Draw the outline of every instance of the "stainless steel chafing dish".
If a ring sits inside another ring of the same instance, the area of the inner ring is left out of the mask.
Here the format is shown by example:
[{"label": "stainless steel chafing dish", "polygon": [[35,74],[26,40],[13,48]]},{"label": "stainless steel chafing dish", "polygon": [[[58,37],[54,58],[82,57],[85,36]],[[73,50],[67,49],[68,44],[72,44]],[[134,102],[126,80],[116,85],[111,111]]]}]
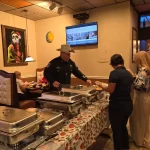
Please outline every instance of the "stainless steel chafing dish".
[{"label": "stainless steel chafing dish", "polygon": [[65,122],[66,118],[64,118],[62,113],[58,112],[55,112],[51,110],[47,109],[42,109],[38,111],[39,117],[44,120],[42,124],[41,123],[39,131],[40,135],[52,135],[60,129],[62,128]]},{"label": "stainless steel chafing dish", "polygon": [[83,97],[82,95],[78,93],[65,92],[59,91],[61,92],[57,91],[50,91],[52,92],[48,92],[42,93],[41,97],[38,98],[38,100],[41,104],[41,106],[45,108],[49,108],[58,110],[62,110],[64,113],[66,117],[66,115],[69,116],[74,114],[78,114],[80,110],[81,107],[82,109],[83,101]]},{"label": "stainless steel chafing dish", "polygon": [[39,129],[39,125],[43,120],[40,118],[38,118],[37,114],[33,112],[28,112],[25,110],[24,110],[13,108],[8,107],[4,106],[0,106],[0,141],[1,145],[5,145],[5,147],[10,146],[12,146],[17,145],[17,144],[25,139],[30,136],[37,132]]},{"label": "stainless steel chafing dish", "polygon": [[62,91],[65,92],[79,93],[82,94],[85,98],[85,103],[87,104],[91,104],[92,102],[97,100],[98,91],[93,87],[92,86],[86,87],[82,85],[71,86],[67,86],[63,85],[62,88],[63,86]]}]

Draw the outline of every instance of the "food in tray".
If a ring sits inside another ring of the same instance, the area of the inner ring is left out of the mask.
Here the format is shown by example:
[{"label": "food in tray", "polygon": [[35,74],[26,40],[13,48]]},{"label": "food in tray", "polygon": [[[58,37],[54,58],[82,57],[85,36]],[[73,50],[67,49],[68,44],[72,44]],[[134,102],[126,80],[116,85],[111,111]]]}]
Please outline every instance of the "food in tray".
[{"label": "food in tray", "polygon": [[[92,85],[93,89],[94,88],[98,91],[102,90],[102,88],[97,85]],[[99,82],[99,81],[98,80],[98,82]]]},{"label": "food in tray", "polygon": [[94,88],[98,91],[102,90],[102,88],[98,87]]},{"label": "food in tray", "polygon": [[95,81],[95,84],[99,86],[103,83],[99,81]]},{"label": "food in tray", "polygon": [[[109,86],[107,85],[109,84],[105,83],[99,81],[95,81],[95,84],[98,86],[102,86],[101,85],[106,88]],[[100,88],[102,87],[98,87]]]}]

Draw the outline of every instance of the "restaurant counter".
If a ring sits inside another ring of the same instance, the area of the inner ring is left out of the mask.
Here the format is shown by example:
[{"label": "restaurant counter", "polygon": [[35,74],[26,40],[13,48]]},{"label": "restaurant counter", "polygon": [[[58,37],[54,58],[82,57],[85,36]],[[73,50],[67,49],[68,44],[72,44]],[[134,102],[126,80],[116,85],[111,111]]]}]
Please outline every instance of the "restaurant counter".
[{"label": "restaurant counter", "polygon": [[37,148],[37,150],[85,150],[94,143],[97,136],[106,128],[108,128],[110,123],[109,124],[108,109],[108,100],[104,99],[102,99],[98,101],[93,103],[93,105],[89,106],[87,109],[81,110],[81,112],[78,116],[74,118],[69,120],[59,132],[58,130],[58,134],[55,138],[48,140],[50,141],[45,141],[42,145]]}]

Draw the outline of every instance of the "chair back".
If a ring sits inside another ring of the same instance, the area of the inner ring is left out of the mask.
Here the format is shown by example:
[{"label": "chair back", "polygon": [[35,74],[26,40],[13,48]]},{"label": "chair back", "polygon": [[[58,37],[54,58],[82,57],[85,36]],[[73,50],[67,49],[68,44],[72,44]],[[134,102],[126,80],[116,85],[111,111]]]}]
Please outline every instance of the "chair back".
[{"label": "chair back", "polygon": [[0,70],[0,105],[2,105],[14,107],[19,108],[19,101],[17,92],[16,77],[14,73],[9,73],[3,70]]},{"label": "chair back", "polygon": [[37,68],[36,71],[36,82],[40,82],[44,76],[44,69],[46,68]]}]

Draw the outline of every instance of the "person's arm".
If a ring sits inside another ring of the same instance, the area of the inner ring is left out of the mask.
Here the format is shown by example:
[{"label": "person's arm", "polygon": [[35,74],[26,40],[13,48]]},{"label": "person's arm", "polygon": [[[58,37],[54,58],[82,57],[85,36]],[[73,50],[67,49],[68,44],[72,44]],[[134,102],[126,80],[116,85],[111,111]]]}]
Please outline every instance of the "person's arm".
[{"label": "person's arm", "polygon": [[96,81],[96,84],[100,87],[105,91],[111,93],[113,93],[115,89],[116,85],[116,83],[110,83],[106,84],[98,81]]},{"label": "person's arm", "polygon": [[126,69],[131,75],[133,78],[134,80],[136,76],[136,75],[137,74],[133,73],[131,69]]},{"label": "person's arm", "polygon": [[117,78],[114,72],[113,71],[110,73],[108,86],[104,83],[100,82],[96,82],[97,85],[101,87],[104,91],[111,93],[110,94],[114,92],[116,87],[117,79]]},{"label": "person's arm", "polygon": [[44,76],[49,83],[50,85],[51,87],[51,85],[57,88],[59,87],[60,83],[54,80],[53,74],[54,68],[53,62],[49,62],[49,63],[46,67],[44,71]]},{"label": "person's arm", "polygon": [[50,61],[44,70],[44,76],[49,83],[52,84],[53,84],[54,80],[55,81],[53,77],[53,70],[54,66],[53,68],[53,63],[51,62]]},{"label": "person's arm", "polygon": [[73,68],[72,73],[78,78],[86,82],[88,79],[78,68],[72,60],[72,62]]},{"label": "person's arm", "polygon": [[146,90],[147,90],[148,87],[149,89],[149,81],[146,71],[141,69],[141,71],[140,69],[134,79],[133,85],[134,89],[141,91]]}]

